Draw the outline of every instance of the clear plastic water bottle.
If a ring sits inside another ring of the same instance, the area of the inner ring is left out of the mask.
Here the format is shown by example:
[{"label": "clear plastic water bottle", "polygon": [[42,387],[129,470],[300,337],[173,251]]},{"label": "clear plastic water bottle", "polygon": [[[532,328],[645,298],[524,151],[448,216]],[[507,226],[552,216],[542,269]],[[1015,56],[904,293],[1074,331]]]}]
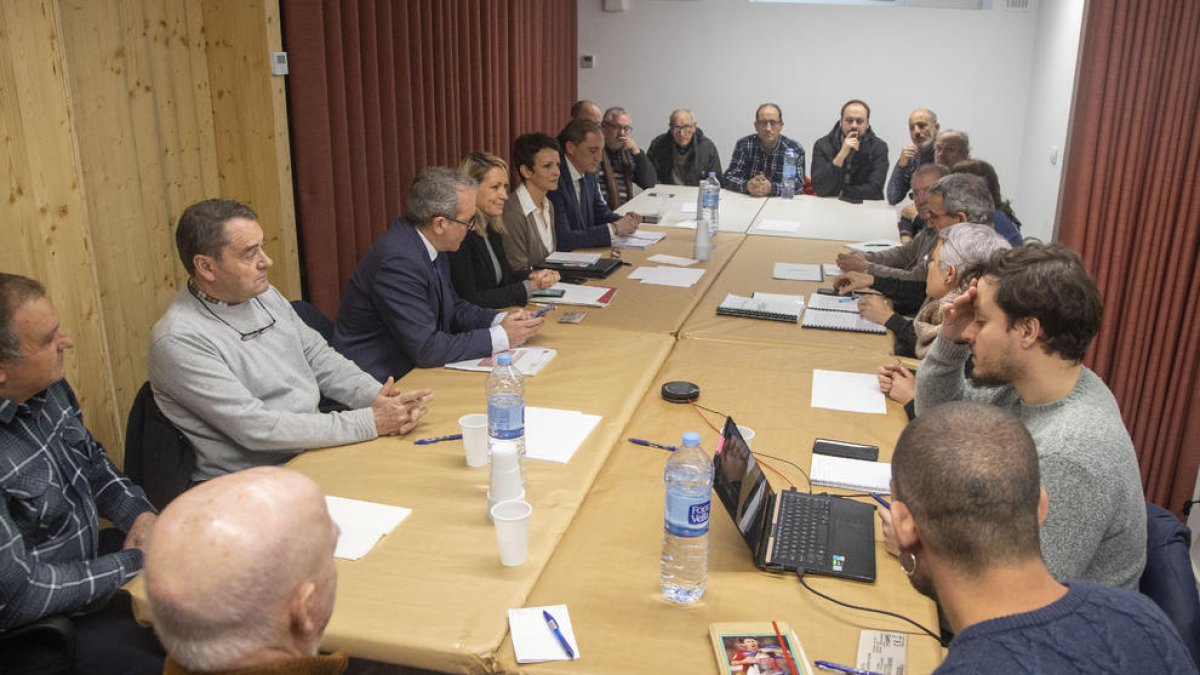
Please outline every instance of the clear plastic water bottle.
[{"label": "clear plastic water bottle", "polygon": [[497,363],[488,376],[485,383],[488,420],[488,457],[490,462],[493,447],[500,442],[513,442],[516,446],[523,473],[525,452],[524,435],[524,385],[523,376],[519,369],[512,365],[512,354],[502,353],[497,356]]},{"label": "clear plastic water bottle", "polygon": [[795,196],[797,172],[797,156],[794,150],[790,147],[785,150],[780,196],[784,199],[791,199]]},{"label": "clear plastic water bottle", "polygon": [[715,172],[709,172],[708,177],[701,184],[701,220],[707,220],[709,227],[709,235],[710,239],[716,236],[719,225],[720,182],[717,180]]},{"label": "clear plastic water bottle", "polygon": [[690,432],[683,435],[681,448],[672,454],[666,465],[664,476],[666,487],[666,505],[660,579],[662,594],[670,601],[687,604],[698,601],[704,593],[708,567],[708,537],[713,475],[713,463],[701,446],[699,434]]}]

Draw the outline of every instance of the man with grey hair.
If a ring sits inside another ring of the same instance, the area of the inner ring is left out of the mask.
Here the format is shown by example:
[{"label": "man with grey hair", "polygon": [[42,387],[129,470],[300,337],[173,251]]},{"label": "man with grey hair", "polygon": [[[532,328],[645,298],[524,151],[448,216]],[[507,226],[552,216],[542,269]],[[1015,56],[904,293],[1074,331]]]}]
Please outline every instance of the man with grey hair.
[{"label": "man with grey hair", "polygon": [[912,143],[902,149],[889,179],[886,190],[888,204],[896,205],[903,201],[909,192],[912,176],[918,167],[935,162],[934,143],[940,129],[936,113],[928,108],[917,108],[910,113],[907,122]]},{"label": "man with grey hair", "polygon": [[635,188],[648,189],[657,183],[656,171],[647,154],[643,152],[632,136],[633,127],[631,118],[624,108],[613,106],[606,111],[601,124],[605,140],[605,147],[598,170],[598,180],[611,207],[618,208],[636,194]]},{"label": "man with grey hair", "polygon": [[333,555],[339,533],[317,484],[297,472],[275,467],[261,467],[214,479],[181,495],[162,512],[146,555],[145,582],[157,634],[168,651],[166,675],[197,673],[341,673],[349,660],[345,651],[318,656],[318,644],[333,611],[338,576]]},{"label": "man with grey hair", "polygon": [[896,313],[913,314],[919,309],[927,294],[925,283],[928,255],[936,244],[938,232],[954,224],[968,222],[991,226],[994,209],[990,192],[982,179],[968,174],[951,174],[939,179],[929,188],[926,215],[928,233],[890,251],[873,253],[871,261],[864,257],[839,255],[838,266],[845,264],[852,269],[866,263],[865,271],[846,271],[834,280],[834,287],[842,294],[871,287],[893,300]]},{"label": "man with grey hair", "polygon": [[724,177],[717,147],[698,127],[690,110],[680,108],[673,111],[669,118],[668,132],[659,135],[652,141],[648,153],[651,162],[654,166],[659,183],[695,186],[710,173],[715,173],[719,181]]},{"label": "man with grey hair", "polygon": [[934,162],[948,167],[952,167],[959,162],[970,158],[970,145],[968,135],[964,131],[948,129],[939,133],[934,142]]},{"label": "man with grey hair", "polygon": [[538,332],[544,321],[523,309],[507,312],[484,309],[460,298],[453,288],[446,253],[457,250],[474,225],[477,183],[457,170],[441,167],[425,168],[414,181],[408,195],[404,218],[397,219],[362,258],[344,293],[335,327],[334,345],[367,372],[380,377],[390,373],[401,377],[415,367],[439,367],[455,361],[483,357],[522,345]]},{"label": "man with grey hair", "polygon": [[[367,441],[382,435],[407,433],[417,426],[432,395],[428,389],[401,394],[388,373],[376,380],[334,350],[319,333],[308,326],[267,278],[272,261],[263,248],[264,236],[253,209],[233,200],[211,199],[191,205],[179,218],[175,240],[189,278],[153,329],[149,358],[149,376],[155,402],[192,443],[197,457],[191,480],[200,481],[251,467],[284,463],[303,450]],[[347,411],[324,413],[319,407],[322,395],[351,408]]]}]

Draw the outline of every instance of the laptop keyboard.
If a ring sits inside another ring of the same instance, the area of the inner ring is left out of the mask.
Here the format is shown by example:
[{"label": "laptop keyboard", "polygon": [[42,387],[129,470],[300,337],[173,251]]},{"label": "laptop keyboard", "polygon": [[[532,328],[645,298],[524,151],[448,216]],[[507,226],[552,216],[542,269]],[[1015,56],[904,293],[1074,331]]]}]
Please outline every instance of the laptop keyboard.
[{"label": "laptop keyboard", "polygon": [[774,549],[772,553],[772,563],[787,567],[825,570],[829,568],[828,539],[831,511],[831,501],[826,495],[816,496],[794,490],[786,490],[779,493],[780,507]]}]

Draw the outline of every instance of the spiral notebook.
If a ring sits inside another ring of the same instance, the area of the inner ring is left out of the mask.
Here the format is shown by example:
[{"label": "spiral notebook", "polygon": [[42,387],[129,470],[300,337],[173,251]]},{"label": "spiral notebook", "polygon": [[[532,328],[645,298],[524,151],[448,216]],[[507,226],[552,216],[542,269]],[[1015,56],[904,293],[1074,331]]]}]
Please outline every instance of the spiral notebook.
[{"label": "spiral notebook", "polygon": [[858,314],[858,298],[820,295],[815,293],[809,296],[808,310],[804,312],[802,327],[866,333],[885,334],[887,329],[882,325],[868,320]]},{"label": "spiral notebook", "polygon": [[800,314],[803,310],[803,302],[765,298],[739,296],[731,293],[727,295],[720,305],[716,310],[716,314],[795,323],[799,321]]}]

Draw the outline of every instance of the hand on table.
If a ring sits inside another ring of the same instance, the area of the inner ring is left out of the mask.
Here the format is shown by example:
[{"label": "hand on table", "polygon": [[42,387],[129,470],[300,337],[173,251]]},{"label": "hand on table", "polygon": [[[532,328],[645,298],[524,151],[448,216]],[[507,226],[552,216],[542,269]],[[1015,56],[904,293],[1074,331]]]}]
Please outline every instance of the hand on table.
[{"label": "hand on table", "polygon": [[614,229],[618,235],[629,235],[635,233],[642,222],[642,215],[635,213],[628,213],[612,223]]},{"label": "hand on table", "polygon": [[770,196],[772,185],[771,181],[767,179],[765,175],[760,172],[749,180],[746,184],[747,191],[751,196],[760,197]]},{"label": "hand on table", "polygon": [[885,324],[894,312],[888,303],[882,296],[871,294],[859,298],[858,306],[860,315],[867,320],[880,324]]},{"label": "hand on table", "polygon": [[856,272],[848,271],[836,277],[833,283],[833,287],[841,295],[847,295],[856,290],[861,290],[870,288],[874,284],[874,279],[873,275],[860,272]]},{"label": "hand on table", "polygon": [[414,429],[427,411],[426,405],[434,397],[431,389],[421,389],[405,393],[400,391],[393,378],[389,377],[371,404],[378,436],[406,434]]},{"label": "hand on table", "polygon": [[879,389],[892,400],[902,405],[906,405],[915,398],[915,375],[901,364],[897,362],[881,366],[878,372]]},{"label": "hand on table", "polygon": [[861,252],[850,252],[838,254],[836,262],[839,268],[844,272],[866,272],[869,266],[869,263]]},{"label": "hand on table", "polygon": [[539,331],[544,322],[543,318],[537,317],[525,310],[516,310],[511,312],[501,321],[500,325],[505,331],[508,337],[510,347],[518,347],[525,343]]},{"label": "hand on table", "polygon": [[546,289],[551,287],[560,281],[560,276],[558,272],[554,270],[537,270],[530,273],[529,278],[533,290],[539,290]]}]

